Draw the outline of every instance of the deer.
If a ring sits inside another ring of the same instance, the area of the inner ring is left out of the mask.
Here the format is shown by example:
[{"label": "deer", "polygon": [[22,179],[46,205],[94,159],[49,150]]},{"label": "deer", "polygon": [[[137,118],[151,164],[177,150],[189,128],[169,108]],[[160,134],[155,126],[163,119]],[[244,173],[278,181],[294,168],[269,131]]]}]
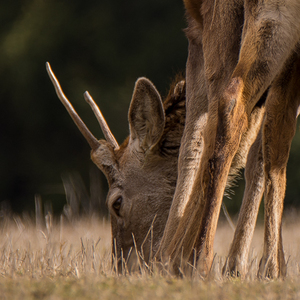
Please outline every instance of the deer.
[{"label": "deer", "polygon": [[[112,254],[115,268],[118,272],[133,271],[140,267],[141,262],[147,265],[155,258],[163,235],[169,212],[173,199],[177,180],[178,160],[179,150],[185,125],[186,111],[186,96],[185,79],[179,78],[171,85],[169,93],[163,103],[159,93],[151,81],[145,78],[139,78],[135,85],[128,115],[129,127],[130,134],[120,146],[108,126],[100,110],[89,93],[85,92],[84,97],[92,108],[105,136],[105,140],[97,140],[88,129],[64,94],[58,81],[48,62],[45,67],[54,86],[58,97],[66,108],[75,123],[91,147],[91,159],[104,174],[107,179],[109,187],[106,203],[110,213],[112,237]],[[261,159],[256,152],[250,149],[258,142],[254,142],[261,131],[261,126],[264,115],[264,105],[262,100],[252,112],[250,118],[250,125],[242,140],[238,151],[232,163],[227,186],[230,187],[232,179],[237,175],[238,171],[246,165],[247,157],[253,152],[252,157]],[[239,249],[241,237],[237,234],[233,249]],[[247,247],[243,253],[233,251],[232,257],[238,257],[247,255]],[[207,115],[207,100],[203,105],[203,115]],[[248,177],[254,176],[259,181],[257,174],[251,170]],[[204,127],[207,120],[204,116],[205,122],[197,125]],[[258,211],[254,209],[254,220]],[[253,164],[249,164],[251,169]],[[196,155],[200,155],[200,151]]]},{"label": "deer", "polygon": [[[262,126],[247,160],[247,165],[251,170],[250,161],[256,162],[253,169],[262,180],[250,182],[244,196],[249,199],[243,202],[238,221],[237,231],[224,270],[239,272],[239,268],[243,269],[243,259],[247,253],[249,242],[248,234],[252,231],[254,218],[263,192],[264,194],[264,246],[258,272],[258,278],[272,278],[285,277],[286,267],[282,242],[282,217],[286,178],[286,167],[292,139],[296,130],[296,122],[300,101],[299,93],[300,77],[300,2],[296,0],[279,1],[271,0],[266,1],[236,0],[223,1],[193,0],[184,0],[188,26],[185,32],[189,42],[186,70],[186,121],[179,154],[177,185],[159,250],[161,260],[169,256],[175,270],[184,261],[196,260],[198,270],[203,277],[207,277],[211,269],[213,258],[213,244],[223,196],[231,164],[249,127],[251,113],[261,99],[265,97],[265,114]],[[207,103],[207,115],[203,114],[202,103]],[[209,120],[204,127],[199,126],[205,117]]]},{"label": "deer", "polygon": [[110,215],[112,239],[112,259],[115,270],[120,273],[129,272],[139,269],[141,263],[149,263],[153,257],[162,236],[175,189],[177,176],[177,164],[180,142],[185,122],[185,80],[180,80],[171,86],[169,94],[163,103],[159,93],[151,81],[146,78],[140,78],[136,81],[128,113],[129,129],[129,135],[120,146],[117,142],[100,110],[88,92],[83,93],[85,100],[90,104],[103,132],[105,139],[97,140],[86,126],[64,94],[56,77],[53,72],[48,62],[46,68],[58,96],[91,148],[91,159],[106,177],[109,189],[107,195],[106,202]]}]

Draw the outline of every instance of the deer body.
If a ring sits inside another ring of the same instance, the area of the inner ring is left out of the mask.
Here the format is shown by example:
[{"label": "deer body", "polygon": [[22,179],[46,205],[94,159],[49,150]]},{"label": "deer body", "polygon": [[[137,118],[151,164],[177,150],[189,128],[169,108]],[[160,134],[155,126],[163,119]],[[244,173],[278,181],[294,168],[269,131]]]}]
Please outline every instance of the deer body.
[{"label": "deer body", "polygon": [[[174,109],[169,115],[154,86],[146,79],[139,79],[136,85],[129,112],[130,137],[119,147],[95,105],[93,107],[108,142],[94,138],[79,117],[75,117],[72,106],[65,101],[56,78],[51,77],[59,96],[92,148],[91,158],[107,177],[109,185],[107,203],[111,214],[113,251],[119,260],[122,256],[127,262],[129,267],[134,264],[134,251],[129,250],[135,245],[147,262],[159,246],[158,256],[170,257],[174,266],[193,258],[194,248],[201,274],[208,275],[213,257],[213,243],[221,204],[226,184],[235,170],[244,165],[249,151],[246,168],[246,188],[235,235],[224,271],[245,272],[245,263],[262,194],[265,190],[265,227],[264,250],[258,275],[273,277],[284,276],[286,269],[282,244],[281,229],[286,167],[291,141],[294,136],[300,101],[299,89],[300,73],[299,43],[300,39],[300,2],[296,0],[277,1],[207,0],[184,0],[187,12],[189,49],[186,74],[186,123],[184,127],[185,108],[182,103],[185,93],[180,86],[169,94],[178,99],[179,116]],[[265,118],[261,127],[264,110],[259,100],[266,98]],[[178,150],[179,155],[177,175],[177,167]]]},{"label": "deer body", "polygon": [[[300,69],[299,46],[300,36],[300,2],[296,0],[280,1],[208,1],[184,0],[188,17],[187,36],[189,40],[189,51],[186,80],[187,90],[187,114],[186,125],[179,157],[179,165],[185,165],[184,157],[188,153],[202,151],[201,158],[194,158],[195,169],[179,176],[174,198],[161,245],[161,252],[171,257],[175,266],[182,260],[189,260],[195,248],[199,271],[204,275],[208,275],[213,259],[213,243],[222,199],[231,163],[250,124],[250,115],[261,96],[266,95],[266,114],[261,134],[250,158],[254,159],[257,173],[261,174],[262,183],[249,182],[240,214],[238,223],[242,230],[238,227],[229,257],[229,269],[243,267],[241,261],[247,253],[249,238],[245,238],[244,230],[251,235],[254,217],[257,213],[262,191],[265,190],[265,227],[264,250],[258,275],[273,277],[284,276],[286,269],[282,245],[281,222],[285,189],[285,179],[286,165],[292,138],[294,134],[300,101],[299,93]],[[208,121],[204,129],[195,126],[201,117],[201,104],[206,97],[208,105]],[[206,93],[202,93],[202,82],[206,83]],[[184,187],[189,185],[189,193],[185,193]],[[199,144],[194,142],[195,136],[198,137]],[[251,196],[256,200],[251,204]]]}]

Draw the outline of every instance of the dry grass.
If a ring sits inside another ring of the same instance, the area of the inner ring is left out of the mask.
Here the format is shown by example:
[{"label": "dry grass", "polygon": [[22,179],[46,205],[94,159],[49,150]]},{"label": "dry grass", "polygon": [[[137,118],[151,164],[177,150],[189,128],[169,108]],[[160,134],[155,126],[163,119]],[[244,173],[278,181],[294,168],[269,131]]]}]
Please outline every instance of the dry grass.
[{"label": "dry grass", "polygon": [[111,269],[110,246],[110,227],[108,223],[96,218],[75,221],[70,223],[63,219],[53,225],[49,215],[45,226],[41,225],[37,226],[30,219],[17,217],[3,220],[0,233],[0,299],[136,299],[300,299],[300,223],[295,220],[284,225],[284,239],[286,256],[289,260],[288,265],[288,275],[285,280],[263,281],[256,280],[256,273],[262,250],[263,231],[260,227],[256,231],[249,260],[249,272],[246,280],[242,281],[238,279],[225,279],[221,277],[221,268],[224,262],[233,233],[229,226],[221,224],[218,229],[215,245],[216,255],[213,270],[213,278],[203,281],[197,274],[192,278],[178,279],[169,275],[162,276],[158,271],[151,274],[146,272],[123,276],[119,276]]}]

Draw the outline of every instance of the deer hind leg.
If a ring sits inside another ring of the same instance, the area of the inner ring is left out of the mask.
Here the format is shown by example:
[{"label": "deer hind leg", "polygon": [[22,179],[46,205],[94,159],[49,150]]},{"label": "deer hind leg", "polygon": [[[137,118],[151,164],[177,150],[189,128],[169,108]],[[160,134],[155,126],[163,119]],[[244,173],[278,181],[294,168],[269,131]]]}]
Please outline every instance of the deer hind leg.
[{"label": "deer hind leg", "polygon": [[300,81],[300,58],[295,54],[290,58],[282,72],[272,84],[266,104],[266,117],[263,130],[263,149],[265,182],[265,225],[264,248],[263,255],[260,264],[258,276],[271,278],[282,277],[286,276],[286,266],[284,256],[282,241],[282,217],[283,207],[286,185],[286,167],[289,155],[291,143],[296,130],[297,111],[300,103],[300,93],[299,89]]},{"label": "deer hind leg", "polygon": [[258,212],[264,189],[263,157],[262,152],[262,131],[260,131],[256,140],[249,151],[245,172],[246,185],[242,204],[239,215],[233,240],[225,266],[223,268],[223,275],[239,276],[243,278],[247,271],[247,266],[249,250],[253,235]]}]

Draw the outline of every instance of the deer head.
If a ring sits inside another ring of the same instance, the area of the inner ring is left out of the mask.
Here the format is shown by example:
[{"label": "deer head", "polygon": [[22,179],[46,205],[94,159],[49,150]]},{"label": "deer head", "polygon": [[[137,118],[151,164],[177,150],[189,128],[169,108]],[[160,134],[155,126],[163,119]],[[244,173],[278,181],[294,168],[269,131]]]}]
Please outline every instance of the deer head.
[{"label": "deer head", "polygon": [[163,103],[160,95],[153,84],[147,78],[139,78],[135,85],[128,115],[130,133],[127,139],[119,146],[100,111],[87,91],[84,95],[85,99],[91,106],[100,124],[106,140],[97,140],[92,134],[80,118],[69,101],[64,94],[57,79],[52,71],[49,63],[46,63],[47,70],[59,98],[64,105],[79,129],[91,147],[91,159],[106,176],[109,187],[106,203],[110,212],[112,236],[112,249],[113,257],[117,259],[119,272],[125,265],[131,270],[138,266],[140,258],[147,263],[157,249],[165,227],[177,180],[177,163],[180,143],[185,121],[185,81],[180,81],[177,85],[172,87],[167,98]]}]

